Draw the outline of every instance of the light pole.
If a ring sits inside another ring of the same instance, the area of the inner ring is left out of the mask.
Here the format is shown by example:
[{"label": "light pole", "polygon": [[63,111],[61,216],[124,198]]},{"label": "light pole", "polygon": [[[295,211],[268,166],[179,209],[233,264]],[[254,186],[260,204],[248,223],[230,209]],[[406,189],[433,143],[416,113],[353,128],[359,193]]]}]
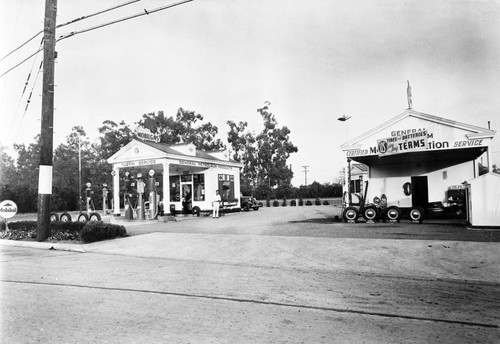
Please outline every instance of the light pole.
[{"label": "light pole", "polygon": [[[347,193],[349,206],[352,202],[352,196],[350,191],[351,173],[351,159],[347,158],[347,164],[345,172],[345,181],[346,179],[345,185],[345,189]],[[352,117],[350,116],[346,116],[344,113],[343,116],[339,117],[338,120],[342,122],[346,122]],[[348,135],[348,123],[347,125],[347,137]]]},{"label": "light pole", "polygon": [[78,142],[79,162],[79,197],[78,204],[79,214],[81,214],[82,193],[82,186],[81,182],[82,178],[81,174],[82,174],[81,152],[81,134],[82,134],[79,130],[78,133]]}]

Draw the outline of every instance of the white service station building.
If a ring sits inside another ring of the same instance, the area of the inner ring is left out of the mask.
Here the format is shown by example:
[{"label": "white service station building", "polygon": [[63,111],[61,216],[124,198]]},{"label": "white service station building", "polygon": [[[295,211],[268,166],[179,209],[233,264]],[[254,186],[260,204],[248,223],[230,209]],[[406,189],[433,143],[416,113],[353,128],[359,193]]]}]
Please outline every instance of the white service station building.
[{"label": "white service station building", "polygon": [[[144,179],[153,178],[156,186],[155,191],[164,206],[166,213],[174,206],[177,213],[188,211],[194,213],[201,211],[208,211],[212,209],[212,203],[216,190],[220,191],[221,197],[227,207],[240,208],[240,170],[243,165],[230,159],[228,151],[207,152],[199,150],[192,144],[179,144],[171,145],[140,139],[134,139],[107,160],[113,167],[113,207],[115,216],[120,216],[120,198],[124,196],[122,191],[126,183],[133,185],[137,178],[137,173],[140,172]],[[145,180],[146,188],[145,195],[153,191],[149,189]]]},{"label": "white service station building", "polygon": [[483,164],[490,166],[488,147],[496,131],[463,123],[423,113],[408,109],[399,115],[375,128],[343,144],[340,148],[345,152],[349,166],[352,160],[368,166],[368,186],[366,200],[371,200],[377,197],[386,196],[387,205],[407,210],[418,207],[425,209],[432,202],[440,202],[446,206],[450,199],[450,195],[460,189],[466,196],[467,219],[472,225],[485,226],[500,226],[500,212],[499,191],[494,197],[490,191],[499,187],[500,176],[479,176],[480,158],[484,159]]}]

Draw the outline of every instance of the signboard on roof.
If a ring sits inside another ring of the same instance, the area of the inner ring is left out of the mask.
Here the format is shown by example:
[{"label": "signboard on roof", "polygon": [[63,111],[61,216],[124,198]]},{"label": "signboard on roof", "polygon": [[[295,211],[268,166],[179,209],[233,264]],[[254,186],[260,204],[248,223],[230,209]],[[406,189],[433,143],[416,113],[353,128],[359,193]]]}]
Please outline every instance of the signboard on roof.
[{"label": "signboard on roof", "polygon": [[144,141],[160,142],[159,136],[154,134],[149,130],[139,126],[137,126],[134,131],[135,136],[139,139],[146,140]]},{"label": "signboard on roof", "polygon": [[386,138],[377,140],[377,149],[379,156],[383,156],[413,152],[419,151],[426,150],[428,146],[427,141],[427,131],[424,129],[412,129],[414,130],[402,131],[395,131],[391,133],[393,136]]}]

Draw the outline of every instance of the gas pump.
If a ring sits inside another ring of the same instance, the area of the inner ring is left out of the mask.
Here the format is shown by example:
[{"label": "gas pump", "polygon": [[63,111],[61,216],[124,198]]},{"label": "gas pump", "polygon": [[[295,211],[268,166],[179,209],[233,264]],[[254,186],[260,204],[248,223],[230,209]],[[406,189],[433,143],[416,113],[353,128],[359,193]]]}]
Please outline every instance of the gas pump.
[{"label": "gas pump", "polygon": [[90,197],[93,193],[93,192],[91,188],[91,183],[90,182],[86,183],[86,185],[87,187],[85,191],[86,197],[86,211],[88,215],[90,212],[91,201],[91,197]]},{"label": "gas pump", "polygon": [[103,184],[103,191],[102,189],[103,195],[103,215],[106,215],[107,211],[108,194],[107,185],[108,184]]},{"label": "gas pump", "polygon": [[132,220],[133,218],[133,213],[132,206],[130,202],[131,192],[131,181],[129,178],[130,174],[127,170],[127,172],[125,172],[125,188],[124,199],[125,219],[128,220]]},{"label": "gas pump", "polygon": [[144,182],[142,179],[142,174],[138,172],[136,181],[137,183],[138,202],[137,207],[137,219],[140,220],[145,220],[144,201],[143,197],[144,191]]},{"label": "gas pump", "polygon": [[157,217],[158,213],[157,195],[156,192],[156,181],[154,177],[155,172],[152,168],[149,172],[149,174],[150,178],[148,179],[149,201],[149,214],[148,218],[150,219],[154,219]]}]

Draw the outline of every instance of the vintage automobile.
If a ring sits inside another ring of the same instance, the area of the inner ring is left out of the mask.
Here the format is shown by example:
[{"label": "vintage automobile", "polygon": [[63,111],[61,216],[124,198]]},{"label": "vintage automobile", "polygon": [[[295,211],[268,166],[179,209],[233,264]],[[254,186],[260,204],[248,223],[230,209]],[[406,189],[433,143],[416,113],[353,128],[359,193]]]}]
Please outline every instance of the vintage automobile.
[{"label": "vintage automobile", "polygon": [[245,211],[250,211],[248,210],[252,209],[256,211],[259,210],[260,204],[258,204],[256,199],[254,197],[250,196],[241,196],[240,200],[241,208],[242,209]]}]

